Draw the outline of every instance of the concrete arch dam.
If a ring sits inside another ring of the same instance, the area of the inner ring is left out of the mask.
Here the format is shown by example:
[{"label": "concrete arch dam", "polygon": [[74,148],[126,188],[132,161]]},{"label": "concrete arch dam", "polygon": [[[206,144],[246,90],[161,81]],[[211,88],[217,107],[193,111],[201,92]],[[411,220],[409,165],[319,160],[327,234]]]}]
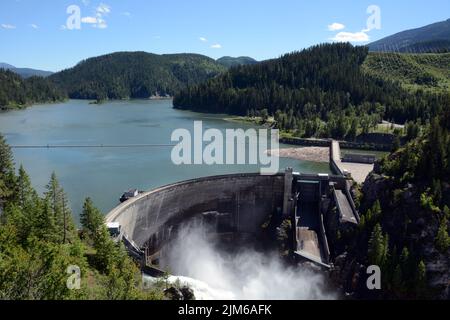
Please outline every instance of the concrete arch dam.
[{"label": "concrete arch dam", "polygon": [[339,175],[318,174],[314,175],[297,173],[288,168],[286,172],[271,176],[255,173],[226,175],[200,178],[171,184],[140,195],[125,202],[110,212],[105,219],[107,224],[113,223],[120,225],[122,239],[131,255],[141,262],[143,267],[157,265],[164,254],[166,246],[178,235],[178,231],[189,222],[199,223],[208,227],[203,229],[224,244],[236,241],[243,244],[256,240],[263,233],[263,226],[271,216],[279,214],[281,219],[291,219],[294,243],[292,251],[297,258],[328,268],[332,261],[330,248],[329,235],[336,235],[338,231],[350,228],[359,223],[359,216],[350,194],[350,183],[347,177]]},{"label": "concrete arch dam", "polygon": [[261,225],[266,221],[270,214],[282,210],[283,206],[285,186],[285,175],[264,176],[256,174],[235,174],[202,178],[180,182],[159,188],[130,199],[111,211],[106,218],[107,223],[116,222],[120,224],[128,249],[133,248],[135,252],[145,255],[148,264],[148,257],[156,254],[164,243],[171,239],[177,226],[190,219],[201,216],[210,215],[218,233],[240,236],[251,236],[261,232]]}]

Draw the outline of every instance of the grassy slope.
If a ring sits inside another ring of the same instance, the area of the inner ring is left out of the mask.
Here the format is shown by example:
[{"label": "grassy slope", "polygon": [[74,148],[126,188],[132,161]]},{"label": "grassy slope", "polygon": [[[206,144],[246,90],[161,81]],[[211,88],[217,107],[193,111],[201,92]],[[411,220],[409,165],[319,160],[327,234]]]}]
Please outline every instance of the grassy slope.
[{"label": "grassy slope", "polygon": [[[415,90],[420,88],[433,91],[450,91],[450,53],[438,54],[410,54],[388,53],[370,53],[363,65],[363,70],[369,74],[379,77],[401,82],[407,89]],[[425,84],[419,82],[418,79],[431,76],[433,83]]]}]

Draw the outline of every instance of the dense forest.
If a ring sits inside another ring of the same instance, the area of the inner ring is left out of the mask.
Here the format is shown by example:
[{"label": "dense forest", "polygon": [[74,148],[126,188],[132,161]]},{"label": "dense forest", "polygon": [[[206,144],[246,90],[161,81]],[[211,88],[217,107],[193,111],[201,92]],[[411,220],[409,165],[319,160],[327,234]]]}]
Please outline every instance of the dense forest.
[{"label": "dense forest", "polygon": [[441,116],[434,118],[419,137],[410,142],[378,163],[373,173],[369,176],[357,198],[360,204],[361,222],[357,229],[337,236],[337,267],[341,270],[351,270],[358,273],[362,266],[377,265],[381,267],[382,281],[382,291],[368,292],[365,281],[367,275],[360,277],[359,281],[352,280],[352,272],[343,277],[347,290],[356,291],[361,297],[407,299],[428,298],[450,299],[450,289],[448,281],[450,275],[450,208],[450,109]]},{"label": "dense forest", "polygon": [[205,56],[194,54],[183,54],[159,55],[143,52],[120,52],[84,60],[74,67],[52,75],[48,78],[68,93],[69,97],[75,99],[95,99],[99,100],[110,99],[147,98],[156,95],[164,96],[171,95],[188,85],[194,85],[213,77],[226,70],[226,68],[212,59]]},{"label": "dense forest", "polygon": [[[0,300],[44,300],[95,299],[119,300],[128,299],[163,299],[164,283],[157,283],[152,287],[143,288],[140,269],[129,256],[122,244],[113,241],[104,223],[104,217],[89,198],[85,201],[80,217],[81,227],[78,231],[73,220],[68,199],[55,174],[52,175],[43,196],[39,196],[32,186],[28,175],[21,165],[17,174],[14,167],[12,153],[3,136],[0,137]],[[72,289],[66,283],[77,284],[68,280],[71,274],[67,271],[72,265],[72,273],[76,267],[80,272],[80,288]]]},{"label": "dense forest", "polygon": [[437,115],[444,106],[449,105],[450,97],[448,92],[439,94],[418,90],[413,93],[403,88],[400,83],[387,80],[364,72],[362,66],[368,55],[368,49],[364,47],[354,47],[349,44],[323,44],[298,52],[291,53],[277,59],[262,62],[256,65],[232,68],[228,72],[205,83],[187,87],[174,97],[174,107],[204,112],[223,113],[245,116],[274,116],[278,127],[285,130],[293,130],[297,136],[304,137],[312,136],[342,138],[354,138],[356,132],[375,126],[383,119],[395,121],[402,124],[408,121],[425,123]]},{"label": "dense forest", "polygon": [[48,79],[34,76],[24,79],[14,72],[8,70],[0,69],[0,110],[19,108],[25,107],[34,103],[38,103],[62,101],[66,98],[64,91],[57,89]]}]

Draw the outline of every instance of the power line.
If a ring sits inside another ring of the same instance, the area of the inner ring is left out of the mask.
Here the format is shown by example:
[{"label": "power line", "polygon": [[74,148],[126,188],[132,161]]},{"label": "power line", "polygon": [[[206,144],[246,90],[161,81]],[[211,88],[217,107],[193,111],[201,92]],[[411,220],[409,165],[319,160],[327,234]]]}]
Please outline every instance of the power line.
[{"label": "power line", "polygon": [[111,145],[107,144],[93,145],[53,145],[47,144],[49,145],[11,145],[10,147],[14,149],[46,149],[69,148],[143,148],[164,147],[173,147],[177,145],[173,144],[125,144]]}]

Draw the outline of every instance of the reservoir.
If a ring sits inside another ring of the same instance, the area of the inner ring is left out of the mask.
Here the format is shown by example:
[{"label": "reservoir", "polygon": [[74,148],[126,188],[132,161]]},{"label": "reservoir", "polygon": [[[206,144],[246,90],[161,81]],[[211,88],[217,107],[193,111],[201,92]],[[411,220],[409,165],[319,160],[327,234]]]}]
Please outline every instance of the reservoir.
[{"label": "reservoir", "polygon": [[[39,192],[43,192],[52,172],[56,173],[69,198],[74,215],[77,220],[85,197],[91,197],[96,205],[105,213],[116,206],[122,193],[131,188],[146,190],[183,180],[222,174],[259,172],[260,167],[256,165],[174,165],[171,160],[171,133],[178,128],[193,130],[195,121],[202,121],[204,129],[214,128],[222,131],[240,128],[245,130],[256,126],[250,124],[228,121],[224,115],[201,114],[173,109],[171,100],[139,100],[107,102],[99,105],[79,100],[71,100],[64,103],[41,105],[35,105],[26,109],[0,113],[0,130],[11,146],[36,145],[78,146],[137,145],[157,145],[152,147],[130,147],[108,148],[104,147],[82,148],[63,148],[13,149],[16,167],[22,164],[30,176],[34,186]],[[289,166],[300,172],[309,173],[329,172],[328,164],[281,158],[280,163],[280,171]]]}]

